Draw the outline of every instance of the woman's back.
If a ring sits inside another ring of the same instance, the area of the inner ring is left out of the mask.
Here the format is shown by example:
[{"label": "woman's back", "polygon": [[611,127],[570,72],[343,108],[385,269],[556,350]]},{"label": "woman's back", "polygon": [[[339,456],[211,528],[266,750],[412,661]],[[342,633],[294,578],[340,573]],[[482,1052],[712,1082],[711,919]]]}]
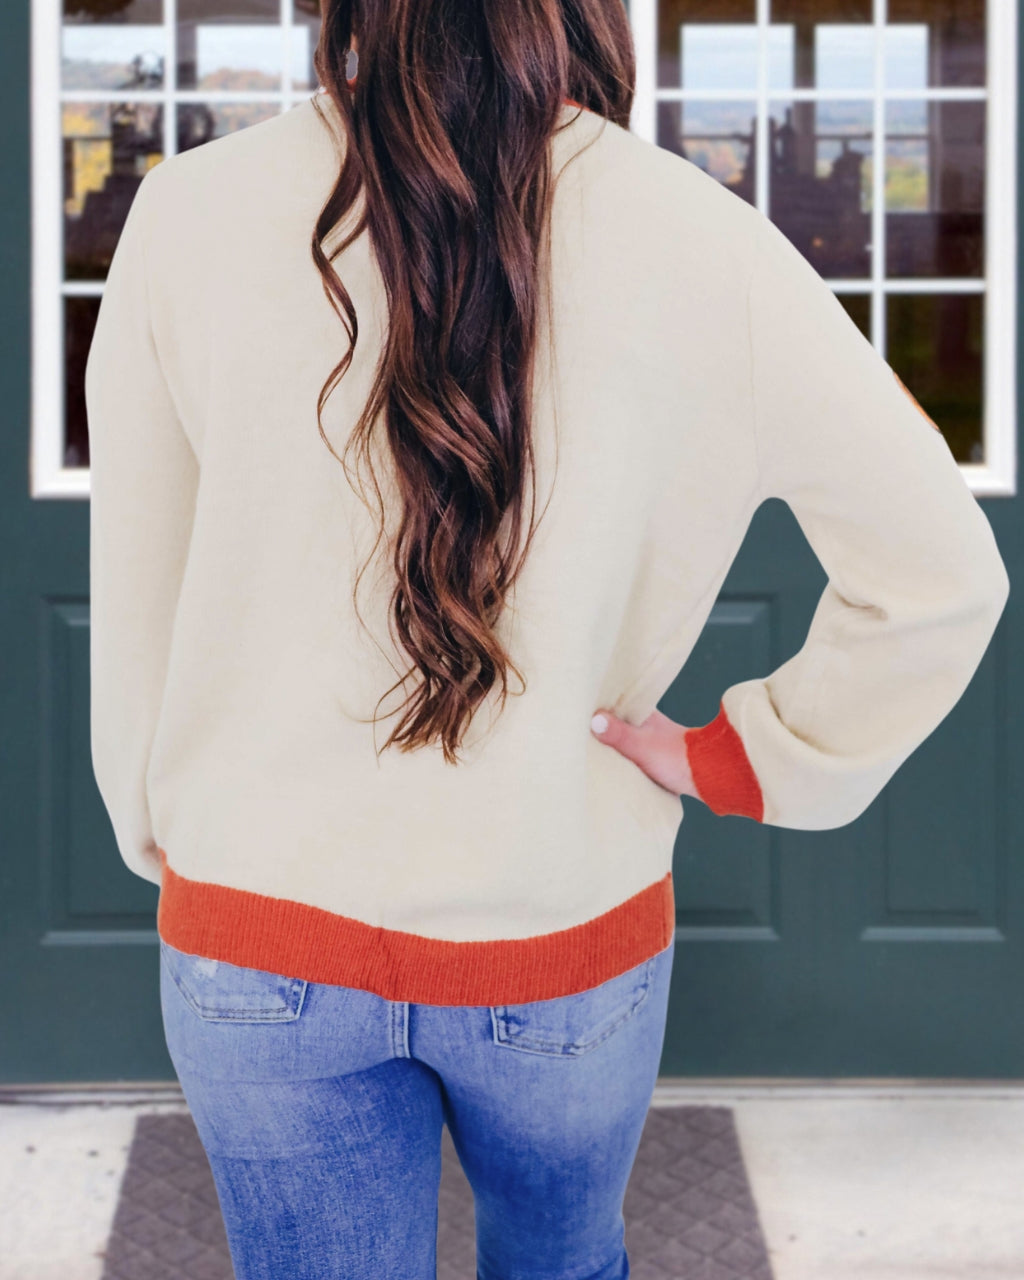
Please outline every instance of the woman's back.
[{"label": "woman's back", "polygon": [[[956,700],[979,661],[1005,600],[1005,574],[988,525],[943,441],[810,267],[761,214],[692,164],[568,103],[554,139],[551,262],[551,331],[542,305],[534,405],[539,527],[499,631],[527,682],[525,693],[479,707],[455,767],[434,747],[378,753],[377,699],[407,668],[388,631],[389,557],[380,551],[351,597],[377,536],[374,520],[316,429],[316,398],[344,339],[309,252],[309,232],[338,173],[334,139],[310,100],[274,119],[163,162],[144,179],[113,263],[86,374],[93,462],[93,762],[127,865],[162,886],[159,934],[185,951],[422,1003],[483,1004],[546,998],[589,988],[663,950],[674,933],[672,860],[681,800],[588,730],[596,706],[638,725],[652,712],[695,644],[756,507],[770,495],[788,500],[831,576],[805,647],[776,673],[726,690],[721,715],[688,742],[700,794],[713,808],[788,827],[834,827],[855,817]],[[338,454],[366,402],[387,322],[386,295],[365,232],[334,261],[360,317],[353,363],[323,407],[323,428]],[[378,467],[390,533],[399,508],[382,449]]]}]

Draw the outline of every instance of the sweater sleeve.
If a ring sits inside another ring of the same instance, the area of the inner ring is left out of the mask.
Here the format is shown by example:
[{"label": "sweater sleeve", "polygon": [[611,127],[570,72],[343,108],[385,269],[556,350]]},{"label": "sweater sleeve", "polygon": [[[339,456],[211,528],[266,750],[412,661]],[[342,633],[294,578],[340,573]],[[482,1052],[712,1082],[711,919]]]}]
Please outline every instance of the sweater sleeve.
[{"label": "sweater sleeve", "polygon": [[198,479],[198,463],[178,417],[154,340],[147,288],[145,231],[155,169],[148,171],[137,189],[110,264],[87,359],[84,382],[90,453],[90,717],[92,766],[123,860],[137,875],[159,885],[162,875],[148,808],[145,778],[166,675],[172,627],[190,537]]},{"label": "sweater sleeve", "polygon": [[803,255],[773,223],[759,215],[749,293],[749,320],[752,422],[759,472],[759,498],[778,497],[788,504],[828,576],[800,651],[769,674],[726,687],[715,719],[684,734],[695,790],[714,813],[744,815],[766,824],[797,829],[837,828],[859,817],[910,754],[932,733],[963,695],[988,646],[1009,594],[1009,581],[991,526],[959,469],[945,438]]}]

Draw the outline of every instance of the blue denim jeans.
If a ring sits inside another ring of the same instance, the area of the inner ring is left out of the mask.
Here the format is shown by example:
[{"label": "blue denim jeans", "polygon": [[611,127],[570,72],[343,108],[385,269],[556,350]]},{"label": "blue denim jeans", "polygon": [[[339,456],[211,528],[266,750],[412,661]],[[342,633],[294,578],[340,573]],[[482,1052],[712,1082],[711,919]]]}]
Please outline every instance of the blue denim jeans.
[{"label": "blue denim jeans", "polygon": [[442,1127],[446,1124],[474,1198],[478,1280],[625,1280],[629,1273],[621,1208],[657,1077],[663,1045],[674,941],[663,952],[594,988],[564,997],[503,1006],[446,1006],[393,1001],[363,990],[308,981],[190,955],[160,941],[160,993],[167,1046],[212,1171],[237,1280],[435,1280]]}]

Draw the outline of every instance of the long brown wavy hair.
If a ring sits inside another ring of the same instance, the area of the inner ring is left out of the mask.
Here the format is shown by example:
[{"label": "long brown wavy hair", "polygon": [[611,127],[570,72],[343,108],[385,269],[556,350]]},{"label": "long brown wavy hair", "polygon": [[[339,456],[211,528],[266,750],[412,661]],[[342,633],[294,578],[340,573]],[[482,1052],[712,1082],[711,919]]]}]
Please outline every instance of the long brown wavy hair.
[{"label": "long brown wavy hair", "polygon": [[[511,660],[494,627],[536,532],[531,404],[541,274],[548,262],[553,184],[548,144],[566,99],[628,129],[635,85],[635,60],[631,32],[622,0],[325,0],[313,67],[341,117],[346,143],[339,176],[316,221],[310,248],[328,299],[348,332],[349,349],[327,378],[316,401],[319,432],[345,470],[350,449],[359,447],[372,475],[381,523],[371,557],[385,531],[383,502],[370,455],[372,427],[382,418],[401,508],[392,558],[395,581],[388,617],[413,665],[380,699],[418,672],[421,680],[403,704],[407,709],[385,743],[406,752],[439,740],[447,763],[457,763],[457,749],[474,711],[499,679],[504,707]],[[323,432],[322,407],[352,361],[359,325],[351,297],[330,263],[366,228],[386,290],[389,324],[369,397],[341,457]],[[363,193],[366,205],[351,231],[327,254],[323,244]],[[532,502],[525,541],[520,545],[528,478]],[[356,38],[357,75],[346,76],[353,33]]]}]

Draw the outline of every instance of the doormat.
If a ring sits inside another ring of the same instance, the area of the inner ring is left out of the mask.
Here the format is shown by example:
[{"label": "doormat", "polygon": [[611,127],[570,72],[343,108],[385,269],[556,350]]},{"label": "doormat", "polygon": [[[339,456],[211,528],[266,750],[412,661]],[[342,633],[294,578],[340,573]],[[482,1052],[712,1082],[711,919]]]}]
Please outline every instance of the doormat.
[{"label": "doormat", "polygon": [[[650,1108],[624,1201],[625,1237],[632,1280],[774,1280],[730,1109],[716,1105]],[[106,1251],[102,1280],[234,1280],[213,1177],[190,1114],[146,1114],[137,1119]],[[476,1280],[473,1196],[446,1127],[442,1130],[442,1172],[439,1198],[437,1280]]]}]

